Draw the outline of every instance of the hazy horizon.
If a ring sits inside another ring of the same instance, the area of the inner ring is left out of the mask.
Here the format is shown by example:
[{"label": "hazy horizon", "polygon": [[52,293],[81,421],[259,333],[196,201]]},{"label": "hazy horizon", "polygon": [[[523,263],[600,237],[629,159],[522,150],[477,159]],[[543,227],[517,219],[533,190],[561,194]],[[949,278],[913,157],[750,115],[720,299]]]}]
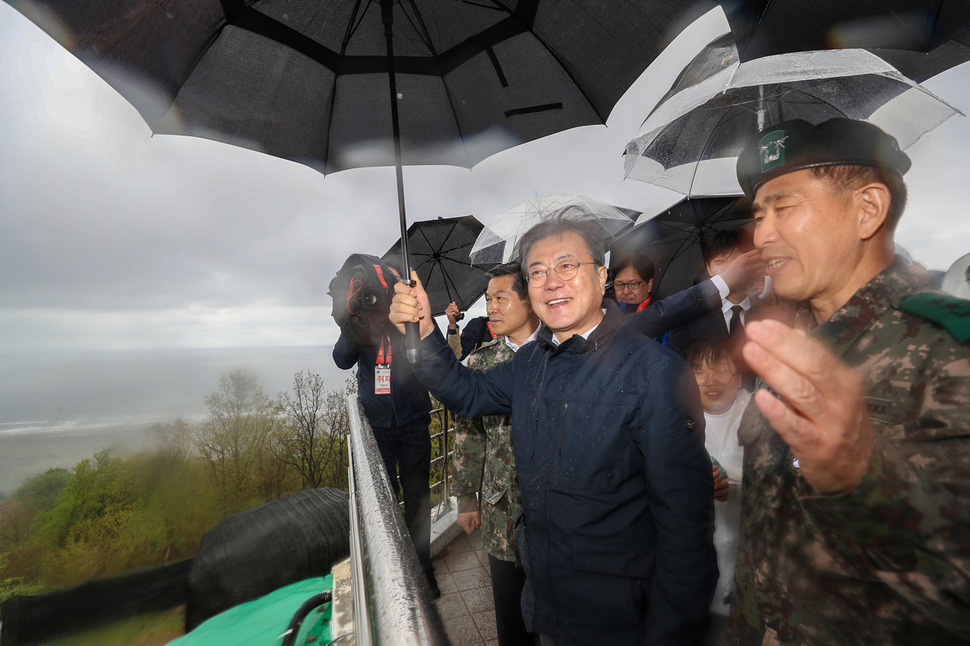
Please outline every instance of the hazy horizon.
[{"label": "hazy horizon", "polygon": [[307,346],[248,348],[195,348],[151,350],[47,352],[11,352],[0,354],[0,493],[10,496],[26,479],[52,468],[68,468],[106,448],[127,452],[148,448],[156,439],[151,429],[157,424],[170,424],[177,419],[196,424],[206,417],[205,396],[218,391],[220,375],[238,367],[254,374],[269,398],[292,389],[294,373],[305,371],[320,374],[328,390],[339,390],[354,373],[337,369],[331,358],[332,346]]},{"label": "hazy horizon", "polygon": [[255,374],[268,397],[291,389],[295,372],[307,371],[322,375],[328,390],[339,390],[354,372],[340,370],[333,364],[330,345],[309,346],[246,348],[196,348],[149,350],[47,352],[28,351],[4,353],[0,360],[0,433],[38,431],[48,427],[69,428],[70,424],[113,423],[129,420],[196,419],[206,413],[205,397],[218,389],[220,376],[237,367]]}]

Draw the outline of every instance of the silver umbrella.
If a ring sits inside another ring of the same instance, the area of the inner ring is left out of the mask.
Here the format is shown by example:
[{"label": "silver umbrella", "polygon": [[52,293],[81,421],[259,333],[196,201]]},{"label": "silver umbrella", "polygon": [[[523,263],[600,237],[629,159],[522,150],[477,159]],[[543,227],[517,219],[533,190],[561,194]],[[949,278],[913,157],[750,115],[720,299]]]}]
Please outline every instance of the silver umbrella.
[{"label": "silver umbrella", "polygon": [[569,219],[589,219],[597,224],[604,239],[611,240],[620,233],[633,226],[633,222],[639,213],[619,208],[597,199],[580,195],[558,193],[524,201],[490,218],[470,250],[471,263],[486,265],[510,262],[518,257],[518,244],[521,237],[536,224],[557,216]]},{"label": "silver umbrella", "polygon": [[901,147],[906,148],[959,111],[903,75],[875,55],[862,49],[822,50],[768,56],[741,63],[729,34],[712,42],[685,68],[673,87],[649,115],[634,138],[627,144],[625,162],[626,176],[680,192],[688,196],[741,195],[735,176],[736,157],[745,143],[766,126],[797,117],[815,124],[837,116],[871,121],[896,137]]}]

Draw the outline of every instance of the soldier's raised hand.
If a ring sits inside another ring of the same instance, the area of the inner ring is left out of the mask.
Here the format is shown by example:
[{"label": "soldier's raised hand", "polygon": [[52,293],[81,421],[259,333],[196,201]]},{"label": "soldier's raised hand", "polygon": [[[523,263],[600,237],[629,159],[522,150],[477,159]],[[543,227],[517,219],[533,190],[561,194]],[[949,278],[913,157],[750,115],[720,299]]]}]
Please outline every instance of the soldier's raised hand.
[{"label": "soldier's raised hand", "polygon": [[816,340],[777,321],[765,320],[746,325],[747,342],[742,351],[748,364],[782,399],[763,389],[755,393],[755,401],[765,418],[791,448],[807,481],[820,493],[837,493],[850,490],[868,470],[874,445],[874,436],[866,408],[862,380],[856,372]]}]

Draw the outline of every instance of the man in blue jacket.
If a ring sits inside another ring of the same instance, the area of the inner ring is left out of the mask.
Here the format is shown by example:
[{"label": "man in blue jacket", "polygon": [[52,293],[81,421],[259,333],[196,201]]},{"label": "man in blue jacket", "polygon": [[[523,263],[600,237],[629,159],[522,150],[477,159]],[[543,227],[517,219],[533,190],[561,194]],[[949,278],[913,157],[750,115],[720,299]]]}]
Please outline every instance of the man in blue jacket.
[{"label": "man in blue jacket", "polygon": [[405,322],[420,321],[422,362],[414,367],[417,377],[448,406],[461,415],[511,414],[513,447],[522,494],[523,517],[517,532],[517,544],[527,577],[522,610],[527,627],[540,635],[543,644],[701,644],[717,576],[713,536],[712,471],[703,443],[703,417],[692,375],[684,361],[625,324],[614,303],[601,310],[607,274],[602,239],[587,221],[552,219],[533,228],[519,243],[533,309],[544,325],[536,342],[523,346],[512,360],[478,373],[462,366],[434,325],[424,288],[397,285],[389,319],[402,329]]}]

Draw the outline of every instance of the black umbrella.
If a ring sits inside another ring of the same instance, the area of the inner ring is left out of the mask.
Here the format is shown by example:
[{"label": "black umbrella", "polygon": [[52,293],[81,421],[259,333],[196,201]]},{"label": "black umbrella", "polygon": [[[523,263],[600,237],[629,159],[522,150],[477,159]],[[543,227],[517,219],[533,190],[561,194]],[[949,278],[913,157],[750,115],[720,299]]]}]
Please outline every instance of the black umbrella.
[{"label": "black umbrella", "polygon": [[963,0],[802,0],[720,0],[738,46],[741,61],[790,52],[834,48],[868,48],[907,76],[920,82],[946,69],[970,59],[970,3]]},{"label": "black umbrella", "polygon": [[613,106],[679,29],[704,10],[700,5],[653,0],[630,2],[595,0],[450,1],[440,0],[146,0],[5,0],[35,22],[125,96],[156,133],[196,135],[231,143],[307,164],[326,172],[361,166],[396,165],[401,237],[407,240],[402,164],[448,164],[470,166],[498,150],[579,125],[604,123]]},{"label": "black umbrella", "polygon": [[652,260],[656,268],[653,291],[657,298],[664,298],[691,286],[700,278],[706,278],[703,257],[709,240],[718,231],[751,225],[750,201],[745,198],[729,198],[719,197],[686,199],[645,221],[640,223],[616,240],[611,246],[611,259],[630,252],[646,255]]},{"label": "black umbrella", "polygon": [[[429,296],[433,316],[441,315],[453,300],[461,310],[466,310],[484,293],[489,280],[484,269],[469,263],[469,253],[483,226],[473,215],[416,222],[409,227],[407,236],[411,262]],[[401,255],[402,245],[399,239],[384,256],[385,260]]]}]

